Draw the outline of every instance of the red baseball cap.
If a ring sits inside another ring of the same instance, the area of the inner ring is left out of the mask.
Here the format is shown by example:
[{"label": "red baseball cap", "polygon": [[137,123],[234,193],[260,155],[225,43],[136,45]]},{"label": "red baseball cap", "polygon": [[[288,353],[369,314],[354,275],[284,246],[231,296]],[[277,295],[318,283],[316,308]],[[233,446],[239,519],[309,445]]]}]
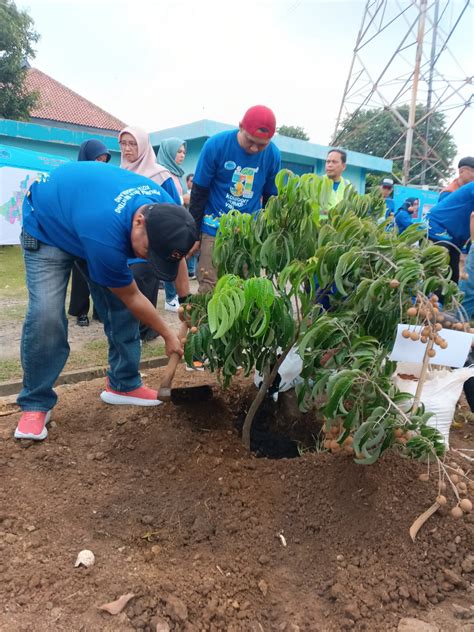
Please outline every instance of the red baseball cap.
[{"label": "red baseball cap", "polygon": [[265,106],[261,105],[255,105],[248,109],[243,118],[240,125],[246,132],[252,136],[259,138],[264,138],[268,139],[272,138],[275,133],[276,127],[276,119],[272,110]]}]

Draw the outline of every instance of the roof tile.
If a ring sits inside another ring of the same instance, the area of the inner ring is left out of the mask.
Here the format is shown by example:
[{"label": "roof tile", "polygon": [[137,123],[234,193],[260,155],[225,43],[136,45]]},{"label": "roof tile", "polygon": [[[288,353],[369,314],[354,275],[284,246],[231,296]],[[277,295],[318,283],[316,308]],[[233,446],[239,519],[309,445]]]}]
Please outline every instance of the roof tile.
[{"label": "roof tile", "polygon": [[37,91],[40,96],[37,106],[31,111],[31,118],[37,118],[108,130],[119,131],[125,127],[125,123],[97,106],[38,69],[29,68],[26,79],[26,86],[29,91]]}]

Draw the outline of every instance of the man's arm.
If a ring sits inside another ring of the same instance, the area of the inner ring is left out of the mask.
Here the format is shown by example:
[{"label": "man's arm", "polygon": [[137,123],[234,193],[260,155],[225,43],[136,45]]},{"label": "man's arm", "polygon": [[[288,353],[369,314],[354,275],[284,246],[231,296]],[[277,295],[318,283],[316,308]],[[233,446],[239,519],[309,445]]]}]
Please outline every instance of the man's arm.
[{"label": "man's arm", "polygon": [[190,294],[189,277],[186,260],[184,257],[180,262],[178,270],[178,274],[175,280],[175,285],[178,296],[180,298],[188,296]]},{"label": "man's arm", "polygon": [[109,288],[113,294],[118,297],[135,317],[143,323],[156,331],[164,338],[166,350],[166,354],[169,356],[173,353],[183,354],[183,348],[181,342],[178,337],[159,314],[152,304],[139,290],[134,280],[129,285],[117,288]]},{"label": "man's arm", "polygon": [[210,189],[206,187],[201,186],[197,184],[193,184],[193,189],[192,187],[191,193],[189,211],[193,217],[196,223],[199,233],[201,229],[201,224],[208,199],[209,197]]}]

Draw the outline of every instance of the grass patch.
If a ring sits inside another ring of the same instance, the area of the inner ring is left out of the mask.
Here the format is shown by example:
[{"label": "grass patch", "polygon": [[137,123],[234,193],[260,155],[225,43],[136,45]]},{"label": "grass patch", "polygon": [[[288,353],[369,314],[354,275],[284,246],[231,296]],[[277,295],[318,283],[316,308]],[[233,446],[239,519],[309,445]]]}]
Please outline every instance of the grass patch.
[{"label": "grass patch", "polygon": [[[107,366],[108,362],[108,350],[107,339],[92,341],[85,344],[82,349],[71,353],[65,366],[63,371],[68,371],[99,366]],[[19,360],[15,359],[0,360],[0,382],[7,381],[18,380],[22,378],[22,368]],[[145,359],[157,357],[164,355],[164,346],[160,339],[144,344],[142,348],[141,359]]]},{"label": "grass patch", "polygon": [[0,246],[0,298],[12,298],[10,297],[26,298],[27,293],[25,281],[24,263],[23,261],[22,250],[20,246]]}]

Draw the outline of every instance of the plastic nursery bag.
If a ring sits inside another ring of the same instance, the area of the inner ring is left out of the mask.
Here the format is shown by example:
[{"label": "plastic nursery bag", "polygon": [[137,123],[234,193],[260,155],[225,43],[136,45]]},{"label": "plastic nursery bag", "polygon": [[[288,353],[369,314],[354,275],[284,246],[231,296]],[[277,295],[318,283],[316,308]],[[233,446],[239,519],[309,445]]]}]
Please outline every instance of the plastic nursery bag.
[{"label": "plastic nursery bag", "polygon": [[[303,365],[302,360],[297,351],[297,347],[295,345],[290,351],[280,367],[278,373],[280,380],[277,385],[278,379],[275,382],[275,387],[269,389],[275,402],[278,398],[278,392],[284,392],[290,390],[303,381],[300,375]],[[259,388],[263,380],[263,378],[259,372],[255,369],[254,380],[254,384]],[[278,352],[282,352],[280,348]]]},{"label": "plastic nursery bag", "polygon": [[[456,405],[461,395],[462,389],[465,381],[474,376],[474,366],[450,370],[446,368],[429,371],[421,393],[421,400],[425,407],[426,412],[434,413],[432,417],[428,420],[427,425],[437,429],[443,436],[446,447],[449,450],[449,430],[454,417]],[[402,392],[415,395],[418,382],[412,379],[404,379],[399,375],[412,375],[419,378],[421,370],[421,363],[404,363],[398,362],[395,374],[391,377],[398,389]],[[411,399],[403,409],[407,412],[411,407],[413,401]]]}]

